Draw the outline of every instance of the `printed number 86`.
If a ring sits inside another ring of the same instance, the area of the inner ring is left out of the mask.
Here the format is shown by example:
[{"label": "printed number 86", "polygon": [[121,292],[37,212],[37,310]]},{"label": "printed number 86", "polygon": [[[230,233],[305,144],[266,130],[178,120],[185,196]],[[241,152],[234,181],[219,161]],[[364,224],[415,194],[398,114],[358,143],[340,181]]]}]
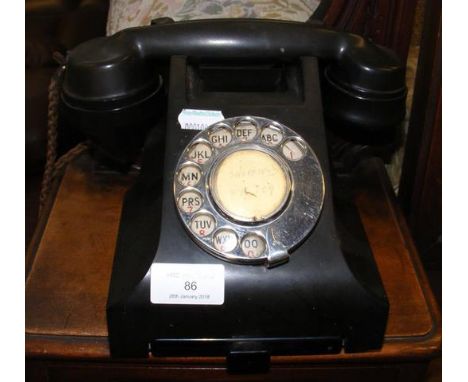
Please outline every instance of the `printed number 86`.
[{"label": "printed number 86", "polygon": [[186,291],[193,290],[197,290],[197,285],[196,281],[191,281],[193,282],[187,281],[186,280],[184,287],[184,288]]}]

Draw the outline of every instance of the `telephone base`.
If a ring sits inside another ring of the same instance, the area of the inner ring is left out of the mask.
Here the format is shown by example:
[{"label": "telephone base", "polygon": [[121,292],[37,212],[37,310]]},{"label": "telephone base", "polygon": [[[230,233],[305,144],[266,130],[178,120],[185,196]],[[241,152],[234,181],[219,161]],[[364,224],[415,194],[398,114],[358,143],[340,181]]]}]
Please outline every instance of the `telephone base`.
[{"label": "telephone base", "polygon": [[[228,68],[230,89],[226,93],[219,90],[219,85],[204,77],[222,71],[222,66],[208,65],[179,56],[172,58],[166,136],[164,168],[159,165],[157,139],[152,145],[150,136],[144,155],[142,171],[134,187],[128,192],[124,203],[107,307],[110,348],[113,356],[139,357],[151,354],[181,356],[208,355],[229,357],[234,364],[245,356],[233,353],[236,346],[242,343],[255,344],[256,358],[260,366],[267,355],[310,354],[364,351],[381,348],[387,320],[389,305],[368,242],[350,194],[336,195],[330,170],[321,102],[318,63],[315,58],[305,58],[288,62],[282,66],[283,74],[277,72],[277,65],[269,68],[276,72],[268,74],[281,79],[279,88],[258,92],[242,87],[238,89],[234,85],[242,71]],[[181,129],[177,119],[183,108],[222,111],[225,118],[245,115],[260,116],[278,121],[296,131],[313,149],[323,169],[325,194],[320,218],[309,236],[299,245],[291,250],[289,262],[269,269],[261,265],[246,265],[230,263],[210,255],[192,240],[177,213],[173,193],[173,176],[178,157],[198,131]],[[151,268],[154,263],[222,265],[224,269],[224,303],[217,305],[168,304],[151,302]],[[163,173],[163,183],[155,181],[154,175]],[[341,190],[350,191],[345,187],[336,187]]]}]

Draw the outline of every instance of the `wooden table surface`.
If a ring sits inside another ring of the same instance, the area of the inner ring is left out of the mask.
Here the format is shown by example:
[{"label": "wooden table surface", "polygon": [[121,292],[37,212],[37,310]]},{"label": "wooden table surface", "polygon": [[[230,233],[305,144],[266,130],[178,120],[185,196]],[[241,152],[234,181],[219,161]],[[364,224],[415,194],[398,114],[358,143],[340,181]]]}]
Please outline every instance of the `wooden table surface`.
[{"label": "wooden table surface", "polygon": [[[86,153],[67,167],[46,215],[27,256],[26,297],[26,357],[33,360],[46,359],[104,361],[110,358],[107,337],[105,310],[123,195],[135,177],[92,172],[92,162]],[[348,354],[272,357],[272,365],[287,365],[369,362],[402,362],[418,359],[429,359],[440,353],[441,343],[440,313],[426,278],[404,220],[397,206],[381,161],[371,160],[362,169],[363,186],[357,191],[356,202],[389,299],[390,310],[384,345],[380,351]],[[222,365],[224,358],[171,358],[151,357],[137,361],[151,364]]]}]

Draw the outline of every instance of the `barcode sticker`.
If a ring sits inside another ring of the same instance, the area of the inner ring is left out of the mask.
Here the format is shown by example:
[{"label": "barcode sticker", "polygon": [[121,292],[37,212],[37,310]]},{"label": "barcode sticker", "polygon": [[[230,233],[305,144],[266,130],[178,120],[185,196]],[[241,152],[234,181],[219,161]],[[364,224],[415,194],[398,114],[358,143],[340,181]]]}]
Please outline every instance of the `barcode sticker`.
[{"label": "barcode sticker", "polygon": [[164,263],[154,263],[151,268],[151,280],[150,299],[153,304],[176,304],[199,305],[222,305],[224,302],[224,288],[225,284],[224,271],[224,265],[216,264],[186,264]]},{"label": "barcode sticker", "polygon": [[178,117],[178,121],[182,129],[197,130],[203,130],[215,123],[225,119],[221,111],[217,110],[210,110],[188,109],[183,109],[180,113]]}]

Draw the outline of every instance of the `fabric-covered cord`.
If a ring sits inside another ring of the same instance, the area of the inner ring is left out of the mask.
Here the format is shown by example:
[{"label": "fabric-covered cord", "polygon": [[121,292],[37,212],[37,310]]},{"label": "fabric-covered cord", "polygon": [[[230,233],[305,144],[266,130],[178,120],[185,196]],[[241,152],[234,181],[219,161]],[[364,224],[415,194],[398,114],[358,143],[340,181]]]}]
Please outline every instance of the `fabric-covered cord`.
[{"label": "fabric-covered cord", "polygon": [[59,61],[61,57],[56,57],[60,65],[51,78],[48,90],[48,115],[47,138],[47,147],[45,168],[41,186],[39,202],[39,216],[42,211],[50,191],[50,187],[54,179],[65,166],[88,147],[86,143],[80,143],[62,156],[57,161],[58,126],[58,121],[60,94],[60,88],[65,66]]}]

